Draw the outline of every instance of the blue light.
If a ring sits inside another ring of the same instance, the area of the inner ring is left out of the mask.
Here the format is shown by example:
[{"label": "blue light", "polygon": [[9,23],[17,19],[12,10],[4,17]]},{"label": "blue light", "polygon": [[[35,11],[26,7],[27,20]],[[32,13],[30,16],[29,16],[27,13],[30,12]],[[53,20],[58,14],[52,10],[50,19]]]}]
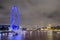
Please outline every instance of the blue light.
[{"label": "blue light", "polygon": [[[13,28],[11,29],[19,29],[20,23],[20,13],[17,6],[15,5],[12,7],[10,19],[11,21],[11,25],[9,25]],[[16,11],[17,18],[14,17],[14,11]],[[15,19],[17,19],[17,21],[16,26],[14,23],[16,22]]]}]

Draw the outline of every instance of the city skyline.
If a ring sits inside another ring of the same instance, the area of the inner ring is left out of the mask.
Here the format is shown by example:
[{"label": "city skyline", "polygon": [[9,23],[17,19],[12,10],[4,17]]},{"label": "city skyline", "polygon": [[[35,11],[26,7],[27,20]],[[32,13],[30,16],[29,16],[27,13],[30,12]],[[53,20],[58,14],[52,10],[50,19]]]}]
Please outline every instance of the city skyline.
[{"label": "city skyline", "polygon": [[[33,1],[35,0],[29,0],[31,1],[27,0],[29,1],[25,0],[26,1],[22,0],[24,1],[20,0],[15,1],[17,0],[7,0],[3,1],[5,0],[0,0],[0,24],[10,24],[9,20],[10,22],[10,15],[11,9],[14,4],[16,4],[21,12],[21,25],[39,25],[43,26],[41,25],[46,26],[49,24],[52,24],[52,26],[56,25],[60,25],[60,6],[59,8],[60,4],[59,6],[60,2],[56,0],[49,0],[51,1],[47,0],[39,0],[35,1],[37,0]],[[14,2],[13,3],[13,1],[14,1]],[[7,20],[6,21],[6,19],[7,19]]]}]

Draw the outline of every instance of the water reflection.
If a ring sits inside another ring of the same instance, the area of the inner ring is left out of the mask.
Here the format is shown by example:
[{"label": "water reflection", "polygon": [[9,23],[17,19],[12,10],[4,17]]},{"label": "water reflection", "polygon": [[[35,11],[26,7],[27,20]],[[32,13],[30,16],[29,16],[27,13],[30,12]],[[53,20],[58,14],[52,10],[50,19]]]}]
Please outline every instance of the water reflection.
[{"label": "water reflection", "polygon": [[23,31],[20,32],[22,33],[14,33],[16,34],[12,33],[7,34],[5,33],[1,34],[0,38],[1,37],[0,39],[3,40],[24,40],[24,36],[25,32]]},{"label": "water reflection", "polygon": [[1,34],[1,40],[8,40],[8,35],[6,33],[4,34],[5,33]]},{"label": "water reflection", "polygon": [[60,40],[60,30],[58,34],[58,31],[54,31],[50,30],[51,31],[42,30],[44,31],[22,31],[17,34],[11,34],[13,33],[8,34],[4,34],[0,35],[0,40]]}]

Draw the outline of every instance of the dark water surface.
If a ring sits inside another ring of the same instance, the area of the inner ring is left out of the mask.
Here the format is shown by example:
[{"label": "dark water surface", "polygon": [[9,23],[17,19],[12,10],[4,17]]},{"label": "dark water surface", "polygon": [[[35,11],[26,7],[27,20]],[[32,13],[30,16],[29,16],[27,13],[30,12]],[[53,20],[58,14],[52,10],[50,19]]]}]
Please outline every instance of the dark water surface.
[{"label": "dark water surface", "polygon": [[7,35],[6,33],[1,35],[0,33],[0,40],[60,40],[60,33],[57,31],[22,31],[20,32],[19,33],[15,35],[12,33],[11,33]]}]

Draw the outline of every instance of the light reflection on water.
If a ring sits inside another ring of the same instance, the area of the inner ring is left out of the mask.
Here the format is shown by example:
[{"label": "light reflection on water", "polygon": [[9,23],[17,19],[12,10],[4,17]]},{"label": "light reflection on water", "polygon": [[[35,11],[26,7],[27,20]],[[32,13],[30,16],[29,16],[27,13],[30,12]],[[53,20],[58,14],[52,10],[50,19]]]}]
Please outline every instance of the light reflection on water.
[{"label": "light reflection on water", "polygon": [[20,33],[19,31],[17,35],[15,35],[12,33],[10,33],[7,37],[6,33],[5,35],[2,35],[2,38],[0,34],[0,39],[3,40],[60,40],[60,34],[56,34],[58,33],[54,31],[55,32],[51,31],[21,31]]},{"label": "light reflection on water", "polygon": [[[3,40],[24,40],[25,32],[26,31],[21,31],[21,32],[16,34],[12,33],[9,33],[9,35],[1,34],[3,35],[0,34],[1,39],[0,37],[0,39]],[[3,39],[6,38],[8,39]]]},{"label": "light reflection on water", "polygon": [[23,40],[24,39],[23,35],[17,35],[13,37],[12,40]]},{"label": "light reflection on water", "polygon": [[27,31],[20,31],[22,32],[18,33],[19,34],[15,36],[11,39],[14,40],[24,40],[25,32]]}]

